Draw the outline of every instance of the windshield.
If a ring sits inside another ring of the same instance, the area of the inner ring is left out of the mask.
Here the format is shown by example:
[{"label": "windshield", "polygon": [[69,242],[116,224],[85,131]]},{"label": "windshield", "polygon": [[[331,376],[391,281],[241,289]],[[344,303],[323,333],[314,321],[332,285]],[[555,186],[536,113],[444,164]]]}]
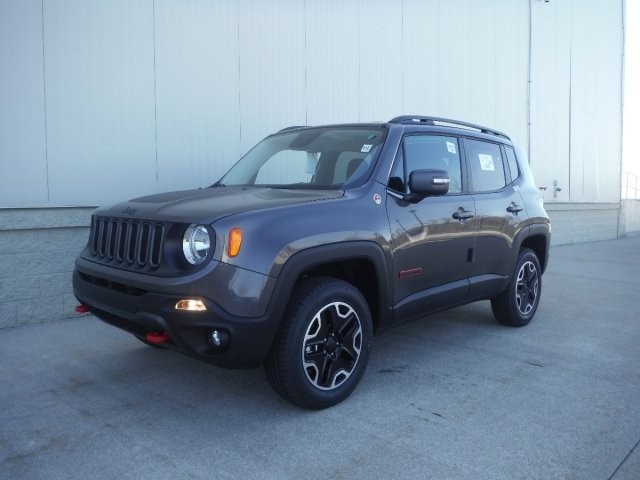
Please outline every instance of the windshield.
[{"label": "windshield", "polygon": [[216,185],[235,186],[267,186],[277,188],[339,188],[346,184],[355,185],[368,176],[371,171],[386,136],[386,129],[379,127],[322,127],[318,128],[308,128],[280,133],[265,138],[243,157],[230,170]]}]

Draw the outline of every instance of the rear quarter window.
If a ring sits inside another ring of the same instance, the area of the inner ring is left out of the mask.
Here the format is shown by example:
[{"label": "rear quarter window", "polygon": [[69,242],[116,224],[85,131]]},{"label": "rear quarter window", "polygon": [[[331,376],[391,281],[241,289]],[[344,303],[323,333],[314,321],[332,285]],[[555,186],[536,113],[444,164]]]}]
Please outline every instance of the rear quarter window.
[{"label": "rear quarter window", "polygon": [[515,181],[520,175],[518,164],[516,158],[515,152],[513,148],[509,146],[505,146],[506,156],[510,173],[511,182]]}]

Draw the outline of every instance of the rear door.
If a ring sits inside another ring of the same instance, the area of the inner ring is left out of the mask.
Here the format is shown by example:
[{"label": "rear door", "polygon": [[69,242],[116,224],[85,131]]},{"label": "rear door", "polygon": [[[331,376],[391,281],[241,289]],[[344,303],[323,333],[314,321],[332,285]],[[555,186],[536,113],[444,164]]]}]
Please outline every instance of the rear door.
[{"label": "rear door", "polygon": [[[463,144],[469,172],[469,184],[476,208],[476,217],[478,224],[478,233],[470,275],[470,299],[498,293],[506,278],[511,274],[514,238],[525,216],[525,212],[518,188],[514,183],[519,174],[512,147],[483,140],[464,138]],[[509,162],[507,150],[513,157],[513,162]]]}]

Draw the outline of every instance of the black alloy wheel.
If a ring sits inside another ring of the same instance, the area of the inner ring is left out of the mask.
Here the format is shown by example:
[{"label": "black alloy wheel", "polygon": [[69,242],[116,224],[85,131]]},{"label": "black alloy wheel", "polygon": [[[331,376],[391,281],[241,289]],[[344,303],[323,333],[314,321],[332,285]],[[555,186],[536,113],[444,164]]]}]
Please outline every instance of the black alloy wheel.
[{"label": "black alloy wheel", "polygon": [[358,316],[352,306],[342,302],[333,302],[322,308],[313,318],[308,327],[303,341],[302,356],[302,362],[307,378],[312,385],[322,390],[331,390],[341,385],[350,377],[358,362],[362,347],[362,327]]},{"label": "black alloy wheel", "polygon": [[539,305],[541,290],[541,281],[542,271],[537,257],[531,249],[523,248],[519,253],[513,275],[507,289],[491,300],[492,311],[496,319],[504,325],[518,327],[527,325],[532,319]]},{"label": "black alloy wheel", "polygon": [[526,261],[521,267],[517,275],[515,297],[516,295],[516,304],[520,313],[524,316],[528,315],[536,307],[537,303],[539,288],[539,277],[537,268],[532,261]]},{"label": "black alloy wheel", "polygon": [[324,277],[311,277],[300,282],[295,291],[277,338],[264,365],[268,380],[276,392],[289,402],[305,408],[320,409],[332,406],[347,398],[356,387],[363,375],[367,365],[371,346],[372,330],[371,314],[367,303],[359,290],[349,283],[339,279]]}]

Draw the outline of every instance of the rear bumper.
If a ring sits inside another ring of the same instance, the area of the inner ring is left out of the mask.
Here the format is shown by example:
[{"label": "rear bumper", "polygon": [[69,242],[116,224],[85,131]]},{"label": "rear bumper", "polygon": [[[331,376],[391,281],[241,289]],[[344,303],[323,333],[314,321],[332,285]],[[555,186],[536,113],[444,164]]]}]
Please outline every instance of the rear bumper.
[{"label": "rear bumper", "polygon": [[[174,305],[186,296],[155,292],[139,288],[134,288],[98,277],[85,269],[79,269],[77,265],[73,275],[73,285],[74,293],[79,302],[87,306],[90,312],[105,322],[129,332],[142,340],[151,332],[167,332],[169,339],[161,346],[219,366],[231,368],[251,368],[259,366],[264,360],[271,346],[279,325],[279,315],[270,315],[269,311],[258,317],[242,317],[233,315],[223,309],[208,297],[196,294],[196,290],[186,288],[190,293],[187,297],[200,299],[207,306],[207,311],[197,312],[177,311]],[[222,352],[217,351],[209,342],[210,333],[214,328],[228,333],[230,341],[227,349]]]}]

